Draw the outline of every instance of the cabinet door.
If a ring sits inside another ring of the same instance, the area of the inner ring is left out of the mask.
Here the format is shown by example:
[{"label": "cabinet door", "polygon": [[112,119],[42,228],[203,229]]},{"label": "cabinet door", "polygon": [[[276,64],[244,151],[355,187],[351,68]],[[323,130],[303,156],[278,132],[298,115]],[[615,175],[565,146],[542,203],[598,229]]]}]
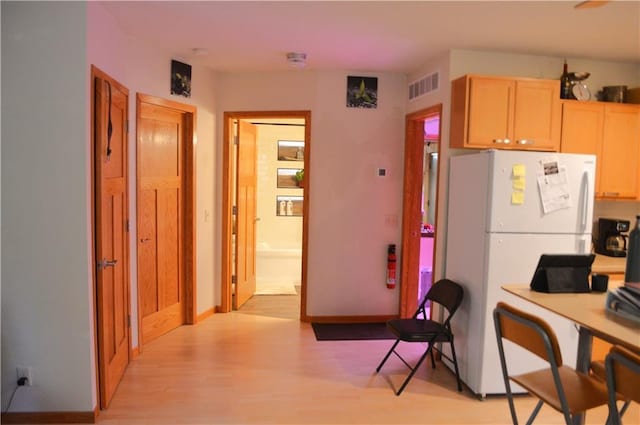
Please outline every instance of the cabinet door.
[{"label": "cabinet door", "polygon": [[603,197],[635,199],[637,195],[638,177],[638,160],[640,145],[640,108],[634,105],[606,104],[604,108],[604,122],[603,137],[600,157],[602,162],[600,169],[600,187]]},{"label": "cabinet door", "polygon": [[601,164],[599,153],[603,132],[604,105],[594,102],[565,101],[562,105],[562,127],[560,151],[564,153],[593,154],[597,156],[596,167],[596,184],[595,189],[596,193],[600,192],[599,186],[601,170],[600,169]]},{"label": "cabinet door", "polygon": [[515,82],[510,79],[486,77],[471,77],[470,86],[468,116],[468,137],[466,147],[484,148],[489,147],[498,148],[503,147],[508,139],[507,145],[513,144],[512,138],[513,130],[513,101],[515,93]]},{"label": "cabinet door", "polygon": [[551,151],[558,151],[560,146],[560,123],[561,117],[560,90],[558,81],[542,80],[516,80],[513,137],[512,143],[516,149],[525,149]]}]

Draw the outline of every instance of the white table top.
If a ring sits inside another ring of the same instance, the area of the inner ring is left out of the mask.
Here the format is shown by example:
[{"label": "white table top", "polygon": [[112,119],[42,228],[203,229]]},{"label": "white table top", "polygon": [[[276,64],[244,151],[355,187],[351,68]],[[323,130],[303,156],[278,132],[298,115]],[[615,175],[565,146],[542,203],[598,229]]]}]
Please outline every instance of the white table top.
[{"label": "white table top", "polygon": [[[566,293],[554,294],[532,291],[528,285],[510,285],[502,285],[502,289],[570,320],[588,329],[592,334],[613,344],[621,345],[636,352],[640,352],[640,326],[631,322],[605,312],[605,305],[606,293]],[[620,282],[609,282],[610,289],[620,285]]]}]

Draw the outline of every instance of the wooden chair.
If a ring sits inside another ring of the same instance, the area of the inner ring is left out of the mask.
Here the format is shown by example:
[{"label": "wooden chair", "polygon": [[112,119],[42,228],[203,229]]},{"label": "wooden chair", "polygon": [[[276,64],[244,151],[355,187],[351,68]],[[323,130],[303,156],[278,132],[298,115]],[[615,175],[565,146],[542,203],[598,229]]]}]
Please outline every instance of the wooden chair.
[{"label": "wooden chair", "polygon": [[[581,373],[570,367],[563,364],[561,352],[555,333],[545,321],[538,317],[515,308],[500,301],[494,311],[494,321],[504,382],[513,424],[517,425],[518,421],[511,389],[510,380],[518,384],[539,400],[526,424],[531,424],[545,403],[563,414],[566,424],[570,425],[574,415],[607,403],[608,398],[606,385],[598,379]],[[503,339],[509,340],[536,355],[549,363],[549,367],[513,376],[509,375],[503,344]]]},{"label": "wooden chair", "polygon": [[625,410],[631,400],[640,403],[640,355],[639,355],[619,346],[613,346],[606,357],[605,362],[606,379],[608,391],[609,424],[614,425],[622,425],[621,418],[623,411],[618,412],[616,401],[620,398],[626,401],[623,410]]},{"label": "wooden chair", "polygon": [[[450,321],[462,301],[464,292],[462,286],[450,279],[441,279],[433,284],[411,319],[395,319],[387,322],[387,327],[398,337],[376,369],[378,373],[391,354],[395,354],[411,371],[395,394],[400,395],[419,367],[428,355],[431,355],[432,368],[435,368],[434,350],[453,363],[457,380],[458,390],[462,391],[454,345],[454,336],[451,330]],[[409,342],[427,343],[428,347],[416,364],[412,367],[395,349],[400,341]],[[435,303],[444,308],[445,317],[443,323],[426,318],[426,308],[429,303]],[[449,357],[436,347],[434,343],[449,343],[451,348],[451,357]]]}]

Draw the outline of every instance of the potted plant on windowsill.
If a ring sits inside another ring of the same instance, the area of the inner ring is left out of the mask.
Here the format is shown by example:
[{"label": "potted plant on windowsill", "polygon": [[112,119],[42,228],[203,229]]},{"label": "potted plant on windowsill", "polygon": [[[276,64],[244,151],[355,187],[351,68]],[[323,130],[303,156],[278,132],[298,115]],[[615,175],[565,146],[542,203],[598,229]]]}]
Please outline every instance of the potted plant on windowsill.
[{"label": "potted plant on windowsill", "polygon": [[301,169],[296,172],[295,177],[296,183],[298,187],[303,188],[304,186],[304,169]]}]

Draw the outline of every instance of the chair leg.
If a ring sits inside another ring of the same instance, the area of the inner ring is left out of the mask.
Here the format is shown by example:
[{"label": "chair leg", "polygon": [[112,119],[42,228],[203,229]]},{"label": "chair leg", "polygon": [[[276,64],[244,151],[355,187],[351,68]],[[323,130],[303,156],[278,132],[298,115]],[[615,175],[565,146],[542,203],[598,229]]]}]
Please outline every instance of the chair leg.
[{"label": "chair leg", "polygon": [[435,369],[435,361],[434,350],[432,350],[434,349],[430,350],[431,352],[431,356],[430,354],[432,365],[432,369]]},{"label": "chair leg", "polygon": [[380,371],[382,367],[396,347],[400,341],[400,339],[397,339],[382,361],[376,369],[376,373]]},{"label": "chair leg", "polygon": [[531,425],[535,419],[540,410],[544,403],[540,400],[537,404],[527,422],[526,425]]},{"label": "chair leg", "polygon": [[399,396],[407,385],[422,363],[432,350],[432,347],[430,343],[428,350],[421,356],[419,360],[411,370],[410,374],[407,377],[403,383],[400,388],[396,393],[396,396]]},{"label": "chair leg", "polygon": [[452,358],[454,366],[457,381],[458,389],[459,392],[462,392],[462,387],[460,378],[456,354],[454,344],[452,339],[450,343],[451,346]]}]

